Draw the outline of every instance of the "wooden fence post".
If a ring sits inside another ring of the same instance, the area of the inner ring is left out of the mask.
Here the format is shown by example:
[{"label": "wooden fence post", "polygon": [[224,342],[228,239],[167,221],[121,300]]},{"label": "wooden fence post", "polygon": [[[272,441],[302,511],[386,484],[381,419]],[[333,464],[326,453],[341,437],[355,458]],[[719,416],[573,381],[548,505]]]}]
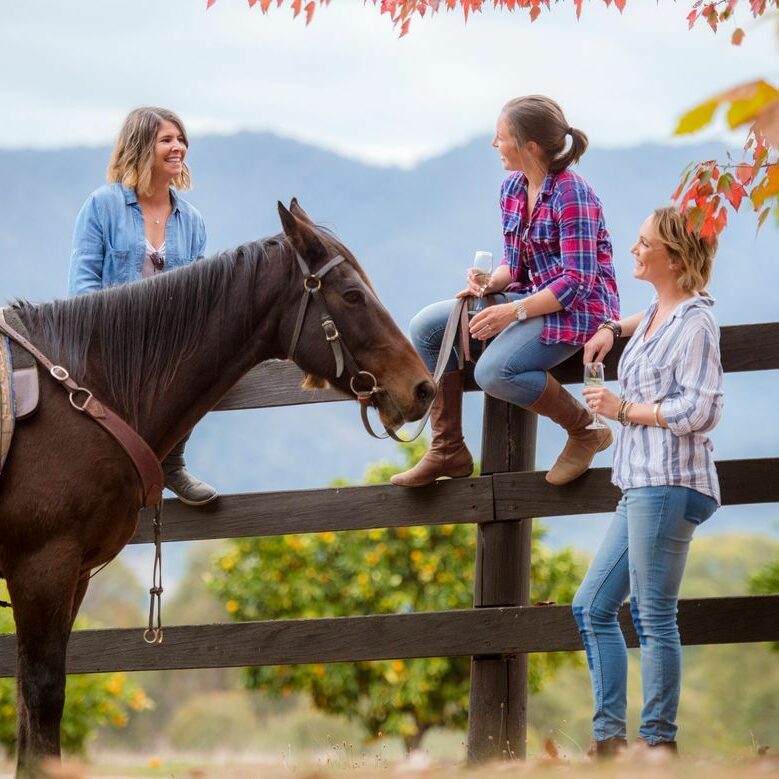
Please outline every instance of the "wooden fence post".
[{"label": "wooden fence post", "polygon": [[[471,668],[468,743],[468,762],[473,763],[494,759],[523,759],[526,753],[528,675],[528,654],[472,657]],[[518,521],[487,523],[478,526],[474,588],[474,607],[529,605],[532,519]],[[535,470],[537,416],[520,408],[485,395],[485,403],[482,444],[482,475],[511,471]]]}]

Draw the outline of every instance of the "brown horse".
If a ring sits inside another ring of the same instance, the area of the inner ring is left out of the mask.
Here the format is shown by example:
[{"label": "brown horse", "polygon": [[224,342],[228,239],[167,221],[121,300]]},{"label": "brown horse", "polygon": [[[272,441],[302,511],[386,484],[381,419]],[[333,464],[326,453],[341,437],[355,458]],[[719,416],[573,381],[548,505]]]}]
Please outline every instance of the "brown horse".
[{"label": "brown horse", "polygon": [[[338,254],[346,258],[322,279],[321,294],[359,369],[372,372],[383,389],[374,399],[383,423],[390,428],[421,417],[436,393],[429,372],[381,303],[356,259],[334,236],[314,225],[294,199],[289,210],[278,203],[284,234],[252,243],[137,284],[117,287],[70,300],[35,306],[20,302],[15,306],[36,346],[135,427],[160,459],[209,411],[243,374],[262,360],[287,357],[304,289],[296,251],[314,273]],[[115,556],[135,533],[140,504],[139,484],[133,465],[118,444],[96,423],[70,406],[67,395],[51,378],[41,374],[41,404],[34,417],[20,425],[0,483],[0,569],[8,585],[16,623],[18,643],[18,774],[33,773],[40,757],[60,754],[60,721],[64,705],[66,648],[72,625],[87,588],[90,571]],[[295,361],[307,374],[350,392],[349,371],[336,378],[335,360],[318,316],[309,308],[295,351]]]}]

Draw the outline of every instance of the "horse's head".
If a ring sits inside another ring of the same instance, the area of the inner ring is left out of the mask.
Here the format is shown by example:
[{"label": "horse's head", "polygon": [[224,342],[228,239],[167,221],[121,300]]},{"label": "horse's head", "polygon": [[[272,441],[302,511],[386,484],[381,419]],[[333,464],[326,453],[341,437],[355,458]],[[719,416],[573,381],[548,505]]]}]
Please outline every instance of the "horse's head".
[{"label": "horse's head", "polygon": [[[307,278],[297,258],[292,260],[290,271],[292,279],[292,304],[283,316],[280,328],[281,339],[292,347],[294,361],[308,374],[304,386],[324,386],[326,381],[348,393],[372,389],[373,382],[368,374],[372,374],[381,390],[371,397],[383,424],[392,429],[421,417],[435,396],[436,389],[429,372],[416,351],[400,330],[378,298],[370,281],[350,251],[333,236],[315,225],[294,198],[289,209],[278,203],[283,230],[289,242],[311,274]],[[343,354],[344,366],[339,376],[337,367],[339,344]],[[302,300],[309,298],[304,317],[300,323]],[[344,261],[331,262],[340,255]]]}]

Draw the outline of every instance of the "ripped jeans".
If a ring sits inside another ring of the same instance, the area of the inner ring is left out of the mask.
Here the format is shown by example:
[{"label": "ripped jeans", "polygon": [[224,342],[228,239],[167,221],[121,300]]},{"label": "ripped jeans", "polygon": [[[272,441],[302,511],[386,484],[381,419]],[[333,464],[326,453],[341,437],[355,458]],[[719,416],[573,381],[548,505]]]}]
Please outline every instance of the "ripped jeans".
[{"label": "ripped jeans", "polygon": [[615,737],[626,738],[627,650],[617,619],[617,612],[629,593],[632,618],[639,638],[643,696],[639,735],[651,745],[675,740],[681,675],[681,647],[676,619],[678,594],[694,529],[713,514],[717,507],[715,499],[682,485],[625,489],[603,542],[597,552],[573,601],[573,612],[583,639],[591,678],[594,703],[593,736],[600,741]]}]

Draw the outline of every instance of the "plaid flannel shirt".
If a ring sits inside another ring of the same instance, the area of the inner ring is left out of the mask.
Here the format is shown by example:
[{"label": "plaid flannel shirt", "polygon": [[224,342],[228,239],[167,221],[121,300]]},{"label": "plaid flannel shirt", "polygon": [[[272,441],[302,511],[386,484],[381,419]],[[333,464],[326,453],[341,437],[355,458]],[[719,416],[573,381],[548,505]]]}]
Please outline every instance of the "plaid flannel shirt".
[{"label": "plaid flannel shirt", "polygon": [[504,238],[504,263],[509,266],[513,280],[510,290],[521,292],[533,292],[549,288],[561,305],[563,310],[545,315],[545,325],[540,340],[545,343],[585,344],[604,319],[619,319],[619,299],[613,265],[611,240],[605,226],[602,205],[585,179],[569,170],[556,174],[550,173],[546,175],[529,223],[527,219],[527,177],[521,172],[512,173],[502,184],[500,199]]}]

